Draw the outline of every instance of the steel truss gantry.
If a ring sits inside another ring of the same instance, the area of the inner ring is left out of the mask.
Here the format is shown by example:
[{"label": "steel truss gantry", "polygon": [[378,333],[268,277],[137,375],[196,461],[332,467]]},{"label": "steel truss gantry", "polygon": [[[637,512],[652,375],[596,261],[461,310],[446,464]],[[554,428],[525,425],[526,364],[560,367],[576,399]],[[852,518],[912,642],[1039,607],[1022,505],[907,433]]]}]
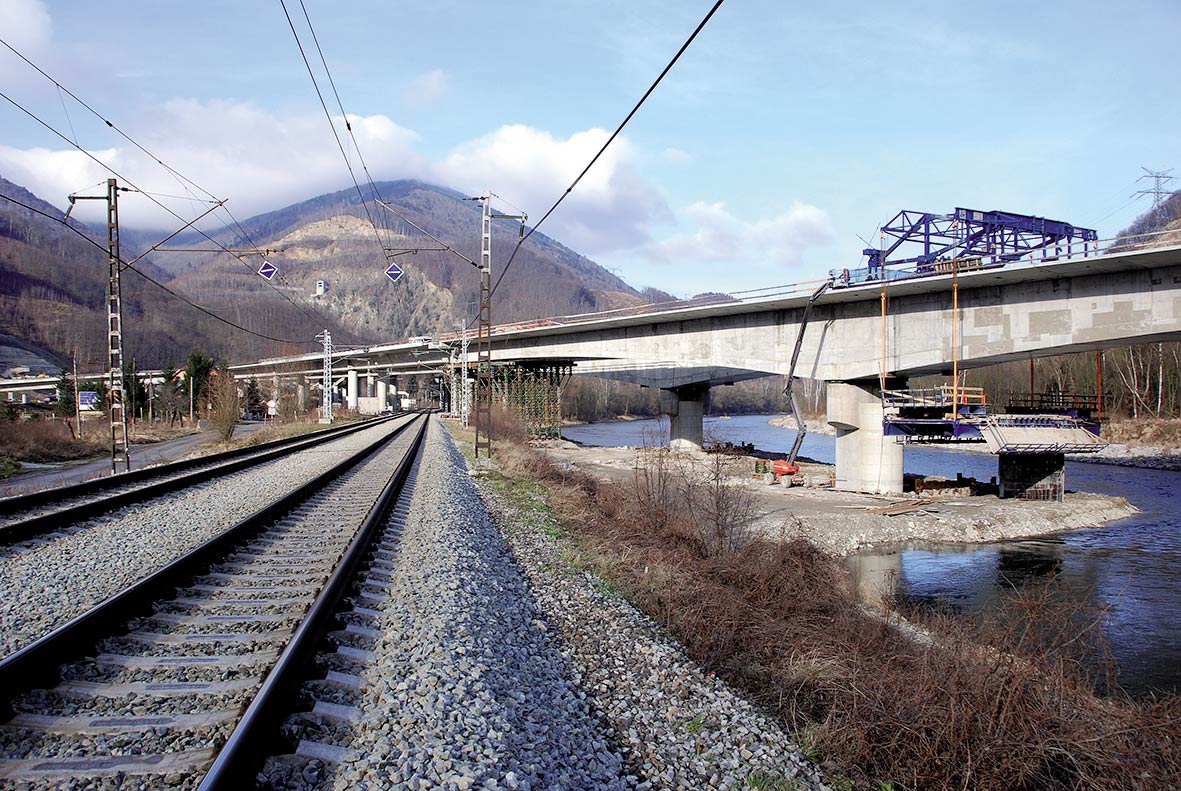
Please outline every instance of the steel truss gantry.
[{"label": "steel truss gantry", "polygon": [[881,228],[882,248],[865,248],[862,253],[867,257],[870,280],[882,277],[884,267],[912,265],[919,273],[935,270],[937,262],[968,258],[980,258],[999,264],[1018,259],[1039,249],[1058,255],[1058,248],[1097,242],[1098,236],[1095,230],[1077,227],[1065,222],[1017,213],[956,208],[952,214],[934,214],[904,209]]}]

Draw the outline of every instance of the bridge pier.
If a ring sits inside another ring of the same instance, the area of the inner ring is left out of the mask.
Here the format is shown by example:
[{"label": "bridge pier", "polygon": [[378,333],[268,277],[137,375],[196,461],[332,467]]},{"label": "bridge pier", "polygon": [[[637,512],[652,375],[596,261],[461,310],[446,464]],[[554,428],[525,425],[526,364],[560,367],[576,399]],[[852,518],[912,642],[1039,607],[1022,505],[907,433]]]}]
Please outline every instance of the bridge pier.
[{"label": "bridge pier", "polygon": [[351,410],[357,410],[358,404],[358,397],[359,381],[358,370],[349,368],[347,372],[347,408]]},{"label": "bridge pier", "polygon": [[830,382],[827,389],[827,420],[836,430],[836,463],[835,484],[837,489],[874,493],[901,493],[903,489],[903,445],[894,437],[885,436],[883,429],[883,414],[880,396],[876,384],[868,386],[842,382]]},{"label": "bridge pier", "polygon": [[675,452],[701,452],[703,443],[703,417],[708,405],[709,384],[692,384],[662,390],[660,402],[661,413],[670,416],[670,449]]},{"label": "bridge pier", "polygon": [[389,407],[389,399],[388,384],[384,377],[377,380],[376,387],[377,396],[380,411],[383,411]]}]

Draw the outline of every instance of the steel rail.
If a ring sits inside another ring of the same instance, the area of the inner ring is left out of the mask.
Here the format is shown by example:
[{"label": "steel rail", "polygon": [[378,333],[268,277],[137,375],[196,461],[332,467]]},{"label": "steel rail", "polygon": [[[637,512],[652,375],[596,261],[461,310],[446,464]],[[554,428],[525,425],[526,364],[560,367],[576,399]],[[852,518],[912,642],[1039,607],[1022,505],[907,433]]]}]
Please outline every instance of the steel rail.
[{"label": "steel rail", "polygon": [[424,418],[409,450],[392,474],[381,494],[345,551],[339,564],[263,682],[259,691],[228,738],[197,791],[233,791],[248,787],[270,753],[269,747],[278,741],[281,724],[292,708],[299,686],[305,679],[322,640],[332,625],[340,603],[347,592],[370,546],[384,524],[417,458],[429,420]]},{"label": "steel rail", "polygon": [[236,545],[258,533],[300,505],[329,483],[363,462],[416,422],[415,417],[353,455],[164,566],[28,645],[0,660],[0,723],[12,717],[12,700],[21,692],[55,682],[59,677],[61,664],[83,657],[96,641],[110,634],[135,617],[148,611],[156,600],[223,556]]},{"label": "steel rail", "polygon": [[[280,440],[265,444],[270,448],[259,453],[260,446],[226,452],[235,455],[222,463],[173,478],[28,518],[0,526],[0,546],[9,545],[89,519],[119,508],[186,488],[296,452],[347,436],[394,418],[385,417],[347,426],[327,432],[318,432],[310,439],[304,436],[291,440]],[[48,492],[55,496],[47,502],[70,496],[74,486]],[[194,460],[175,463],[191,467],[208,465],[210,457]],[[125,474],[100,480],[116,485],[127,482]],[[173,472],[182,471],[174,467]]]},{"label": "steel rail", "polygon": [[6,516],[49,504],[68,498],[98,493],[108,489],[181,472],[208,464],[214,464],[248,455],[295,444],[315,438],[345,434],[358,430],[358,426],[371,425],[382,418],[375,418],[356,423],[343,424],[301,435],[273,440],[260,444],[143,468],[110,476],[105,476],[65,486],[0,498],[0,516]]}]

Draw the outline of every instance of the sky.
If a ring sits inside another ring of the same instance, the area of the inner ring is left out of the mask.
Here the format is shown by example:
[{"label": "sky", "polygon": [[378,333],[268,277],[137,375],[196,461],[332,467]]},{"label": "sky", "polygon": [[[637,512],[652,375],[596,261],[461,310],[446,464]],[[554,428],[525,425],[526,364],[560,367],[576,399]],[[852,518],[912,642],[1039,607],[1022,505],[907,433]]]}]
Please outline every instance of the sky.
[{"label": "sky", "polygon": [[[833,269],[859,266],[864,239],[876,243],[878,227],[903,209],[948,213],[957,207],[1006,210],[1064,220],[1110,237],[1150,205],[1141,167],[1159,171],[1181,166],[1181,83],[1170,43],[1181,29],[1181,4],[1173,0],[910,3],[728,0],[596,165],[540,230],[640,287],[653,286],[677,295],[762,288],[814,279]],[[207,0],[197,3],[0,0],[0,37],[152,153],[147,156],[1,46],[0,90],[65,137],[0,98],[0,174],[64,209],[68,193],[99,194],[110,168],[169,207],[170,215],[140,194],[121,197],[119,218],[126,226],[170,232],[207,209],[156,158],[218,198],[240,219],[353,185],[279,0]],[[306,7],[367,167],[375,179],[416,178],[471,194],[491,191],[537,220],[586,165],[712,5],[712,0],[523,0],[510,4],[455,0],[415,3],[285,0],[339,130],[344,127],[303,16]],[[346,156],[358,168],[358,155],[345,135]],[[509,248],[510,228],[493,253]]]}]

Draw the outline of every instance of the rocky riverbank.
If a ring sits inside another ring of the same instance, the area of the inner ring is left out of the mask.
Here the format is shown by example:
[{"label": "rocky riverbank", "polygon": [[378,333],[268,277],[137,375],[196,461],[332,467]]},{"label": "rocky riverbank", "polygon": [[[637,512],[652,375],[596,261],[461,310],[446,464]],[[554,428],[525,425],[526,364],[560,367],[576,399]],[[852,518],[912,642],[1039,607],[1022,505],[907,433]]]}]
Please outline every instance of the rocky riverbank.
[{"label": "rocky riverbank", "polygon": [[[1067,493],[1064,503],[1005,500],[992,496],[928,498],[911,511],[894,515],[876,512],[897,503],[915,502],[914,496],[890,497],[843,492],[823,486],[800,486],[770,485],[753,475],[754,457],[735,457],[729,478],[750,494],[760,515],[752,528],[765,535],[800,534],[831,554],[844,556],[874,545],[892,545],[916,540],[981,543],[1042,535],[1101,525],[1136,514],[1138,510],[1123,498],[1087,493]],[[620,481],[631,481],[648,451],[630,448],[590,447],[562,441],[545,448],[545,453],[560,463],[583,470],[598,478]],[[829,481],[832,465],[805,462],[801,471],[808,481]],[[680,470],[691,474],[693,467],[708,463],[708,457],[685,456],[676,460]]]}]

